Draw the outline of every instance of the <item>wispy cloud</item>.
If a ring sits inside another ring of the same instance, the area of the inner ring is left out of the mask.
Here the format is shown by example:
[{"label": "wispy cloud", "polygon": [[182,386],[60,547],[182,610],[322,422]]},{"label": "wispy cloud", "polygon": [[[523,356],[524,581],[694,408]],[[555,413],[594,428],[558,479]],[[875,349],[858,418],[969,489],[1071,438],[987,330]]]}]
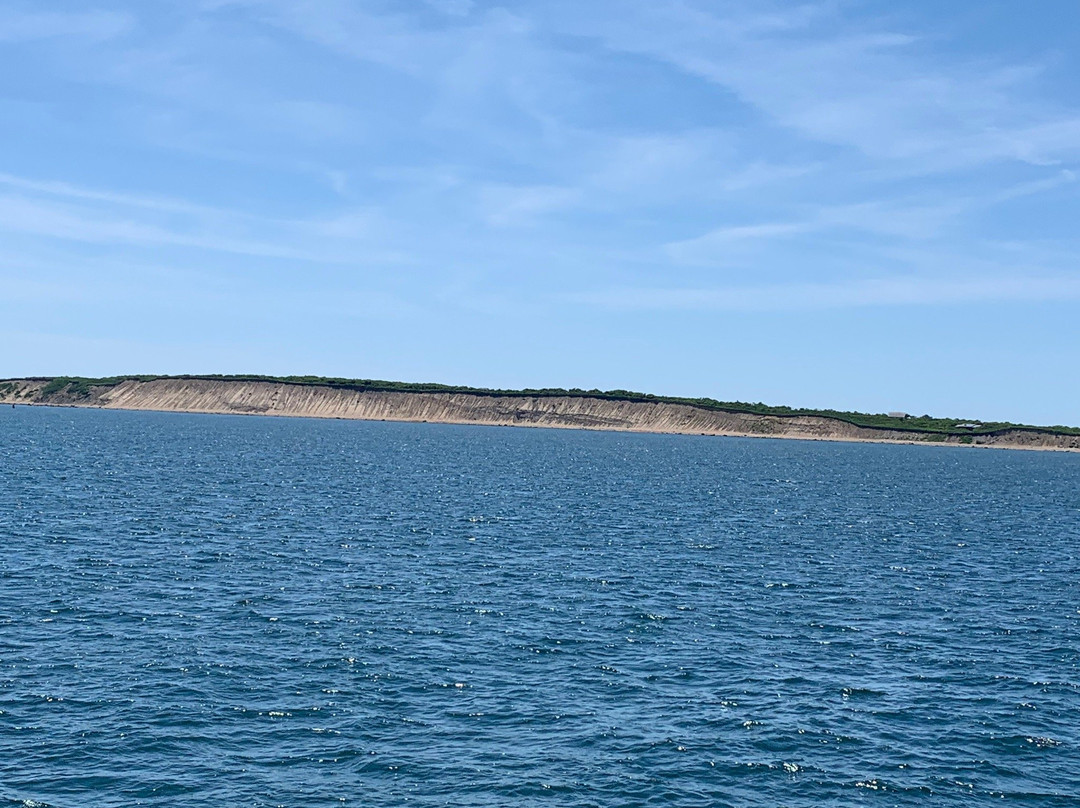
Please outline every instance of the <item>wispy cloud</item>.
[{"label": "wispy cloud", "polygon": [[552,211],[561,211],[577,202],[581,195],[576,189],[556,186],[523,186],[489,185],[481,189],[480,197],[485,220],[492,225],[501,226],[533,223],[539,216]]},{"label": "wispy cloud", "polygon": [[761,240],[773,240],[812,231],[818,227],[817,223],[805,222],[774,222],[758,224],[722,227],[717,228],[695,238],[671,243],[665,246],[675,258],[691,259],[738,243]]},{"label": "wispy cloud", "polygon": [[168,212],[214,215],[233,215],[242,216],[245,214],[220,208],[162,196],[134,194],[81,187],[60,181],[26,178],[0,172],[0,185],[53,197],[100,202],[121,206]]},{"label": "wispy cloud", "polygon": [[241,3],[221,3],[217,6],[246,5],[266,22],[349,57],[382,65],[411,74],[423,74],[432,62],[445,59],[449,41],[437,30],[423,30],[410,15],[400,12],[382,13],[342,0],[245,0]]},{"label": "wispy cloud", "polygon": [[1049,276],[1017,274],[1003,277],[968,277],[949,279],[897,277],[825,283],[802,283],[702,288],[619,288],[567,295],[568,301],[586,306],[618,310],[643,311],[720,311],[743,312],[790,311],[892,306],[969,305],[996,302],[1080,301],[1080,276]]},{"label": "wispy cloud", "polygon": [[134,27],[134,18],[128,14],[110,11],[73,12],[69,13],[53,12],[30,12],[7,8],[0,8],[0,42],[19,42],[70,37],[94,40],[108,40],[128,32]]},{"label": "wispy cloud", "polygon": [[1077,174],[1070,170],[1060,170],[1048,177],[1012,185],[979,197],[956,195],[944,200],[924,197],[834,205],[803,206],[798,216],[786,221],[721,226],[693,238],[674,241],[664,245],[667,255],[679,262],[708,264],[729,257],[733,250],[750,246],[773,247],[784,241],[814,234],[849,231],[881,237],[889,240],[878,244],[883,248],[893,241],[923,241],[939,238],[955,229],[958,221],[1007,202],[1053,191],[1076,182]]},{"label": "wispy cloud", "polygon": [[989,200],[984,200],[987,204],[994,203],[1000,203],[1048,192],[1075,183],[1079,177],[1075,171],[1067,169],[1063,169],[1050,176],[1007,187],[996,193]]},{"label": "wispy cloud", "polygon": [[427,4],[445,14],[458,17],[467,16],[476,4],[471,0],[424,0]]},{"label": "wispy cloud", "polygon": [[[873,159],[913,162],[913,170],[948,170],[996,160],[1011,159],[1041,164],[1080,154],[1080,141],[1075,136],[1078,117],[1069,111],[1038,106],[1025,91],[1026,84],[1041,71],[1039,64],[944,61],[931,55],[919,35],[886,29],[879,21],[842,15],[837,3],[815,3],[794,7],[774,6],[771,12],[761,13],[762,4],[727,4],[722,12],[710,13],[685,4],[629,3],[617,22],[589,14],[565,15],[557,25],[576,33],[601,39],[609,48],[656,58],[725,88],[781,125],[821,142],[853,147]],[[819,23],[825,18],[832,24],[824,30]]]},{"label": "wispy cloud", "polygon": [[938,204],[910,201],[906,203],[883,203],[873,202],[811,208],[805,211],[802,217],[791,221],[722,226],[694,238],[671,242],[665,245],[665,252],[671,258],[680,262],[706,264],[729,259],[733,251],[749,248],[768,249],[795,238],[831,232],[840,233],[847,231],[892,239],[913,240],[929,239],[939,235],[951,220],[969,208],[961,202],[956,201]]},{"label": "wispy cloud", "polygon": [[347,264],[367,260],[398,263],[403,255],[389,247],[381,236],[387,231],[387,222],[373,209],[356,209],[323,218],[299,219],[278,219],[170,198],[82,188],[67,183],[29,179],[0,174],[0,184],[21,192],[0,195],[0,231],[78,242],[153,247],[171,246],[259,257]]}]

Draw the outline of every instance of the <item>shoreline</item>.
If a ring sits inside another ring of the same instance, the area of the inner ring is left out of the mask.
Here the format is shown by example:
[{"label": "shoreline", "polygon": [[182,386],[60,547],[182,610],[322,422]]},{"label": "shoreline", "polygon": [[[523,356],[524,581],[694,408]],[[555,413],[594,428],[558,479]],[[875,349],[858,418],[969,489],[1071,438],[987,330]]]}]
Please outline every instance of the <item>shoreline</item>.
[{"label": "shoreline", "polygon": [[858,426],[828,417],[803,415],[781,416],[719,411],[663,401],[617,401],[586,396],[481,395],[461,393],[346,390],[316,385],[292,385],[267,381],[245,381],[180,378],[162,378],[145,381],[130,379],[111,386],[92,387],[86,395],[42,395],[46,379],[7,380],[14,388],[0,394],[0,404],[208,414],[258,415],[333,419],[528,427],[728,437],[767,437],[799,440],[1080,452],[1080,436],[1017,430],[1001,435],[943,435]]},{"label": "shoreline", "polygon": [[275,412],[248,412],[228,410],[162,409],[38,402],[12,403],[14,407],[92,410],[102,410],[120,412],[147,412],[169,414],[282,418],[393,423],[408,423],[461,426],[476,426],[515,429],[544,429],[606,433],[667,435],[702,437],[764,439],[852,444],[900,445],[937,448],[1014,450],[1018,451],[1080,453],[1080,448],[977,443],[967,444],[908,439],[859,438],[727,432],[718,433],[679,431],[667,431],[633,428],[608,428],[587,426],[447,420],[425,420],[312,415]]}]

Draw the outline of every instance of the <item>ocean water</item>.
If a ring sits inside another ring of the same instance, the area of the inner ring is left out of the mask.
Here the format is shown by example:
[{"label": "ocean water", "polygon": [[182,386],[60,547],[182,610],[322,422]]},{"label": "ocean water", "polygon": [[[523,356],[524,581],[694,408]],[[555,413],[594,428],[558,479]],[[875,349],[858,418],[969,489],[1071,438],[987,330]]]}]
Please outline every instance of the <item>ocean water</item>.
[{"label": "ocean water", "polygon": [[431,425],[24,408],[0,412],[0,806],[852,806],[1079,805],[1080,792],[1080,456],[1067,454]]}]

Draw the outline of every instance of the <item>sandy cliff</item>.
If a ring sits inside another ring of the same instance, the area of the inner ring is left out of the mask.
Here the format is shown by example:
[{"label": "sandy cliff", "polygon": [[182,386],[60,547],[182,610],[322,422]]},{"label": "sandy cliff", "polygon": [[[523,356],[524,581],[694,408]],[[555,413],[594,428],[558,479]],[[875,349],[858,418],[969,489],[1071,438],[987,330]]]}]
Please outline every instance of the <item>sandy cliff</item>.
[{"label": "sandy cliff", "polygon": [[[897,430],[867,428],[820,416],[775,416],[725,412],[666,402],[617,401],[575,396],[546,397],[481,395],[477,394],[355,391],[322,386],[256,381],[231,381],[188,379],[159,379],[151,381],[126,380],[115,386],[91,388],[88,395],[54,395],[43,400],[44,381],[14,380],[0,384],[0,402],[63,405],[115,409],[297,416],[329,418],[567,428],[709,435],[753,436],[854,441],[959,443],[959,436],[933,436]],[[1080,437],[1021,430],[1010,430],[973,438],[974,445],[1040,449],[1080,450]]]}]

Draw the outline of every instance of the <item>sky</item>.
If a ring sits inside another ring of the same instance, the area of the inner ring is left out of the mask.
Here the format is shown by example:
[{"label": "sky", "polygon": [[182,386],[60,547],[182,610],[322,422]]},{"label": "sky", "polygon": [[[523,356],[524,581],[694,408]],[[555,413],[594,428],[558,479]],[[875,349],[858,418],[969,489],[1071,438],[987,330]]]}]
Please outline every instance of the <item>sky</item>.
[{"label": "sky", "polygon": [[220,373],[310,374],[499,387],[581,387],[880,412],[1080,425],[1080,5],[1073,0],[724,2],[720,0],[100,0],[0,1],[0,376]]}]

